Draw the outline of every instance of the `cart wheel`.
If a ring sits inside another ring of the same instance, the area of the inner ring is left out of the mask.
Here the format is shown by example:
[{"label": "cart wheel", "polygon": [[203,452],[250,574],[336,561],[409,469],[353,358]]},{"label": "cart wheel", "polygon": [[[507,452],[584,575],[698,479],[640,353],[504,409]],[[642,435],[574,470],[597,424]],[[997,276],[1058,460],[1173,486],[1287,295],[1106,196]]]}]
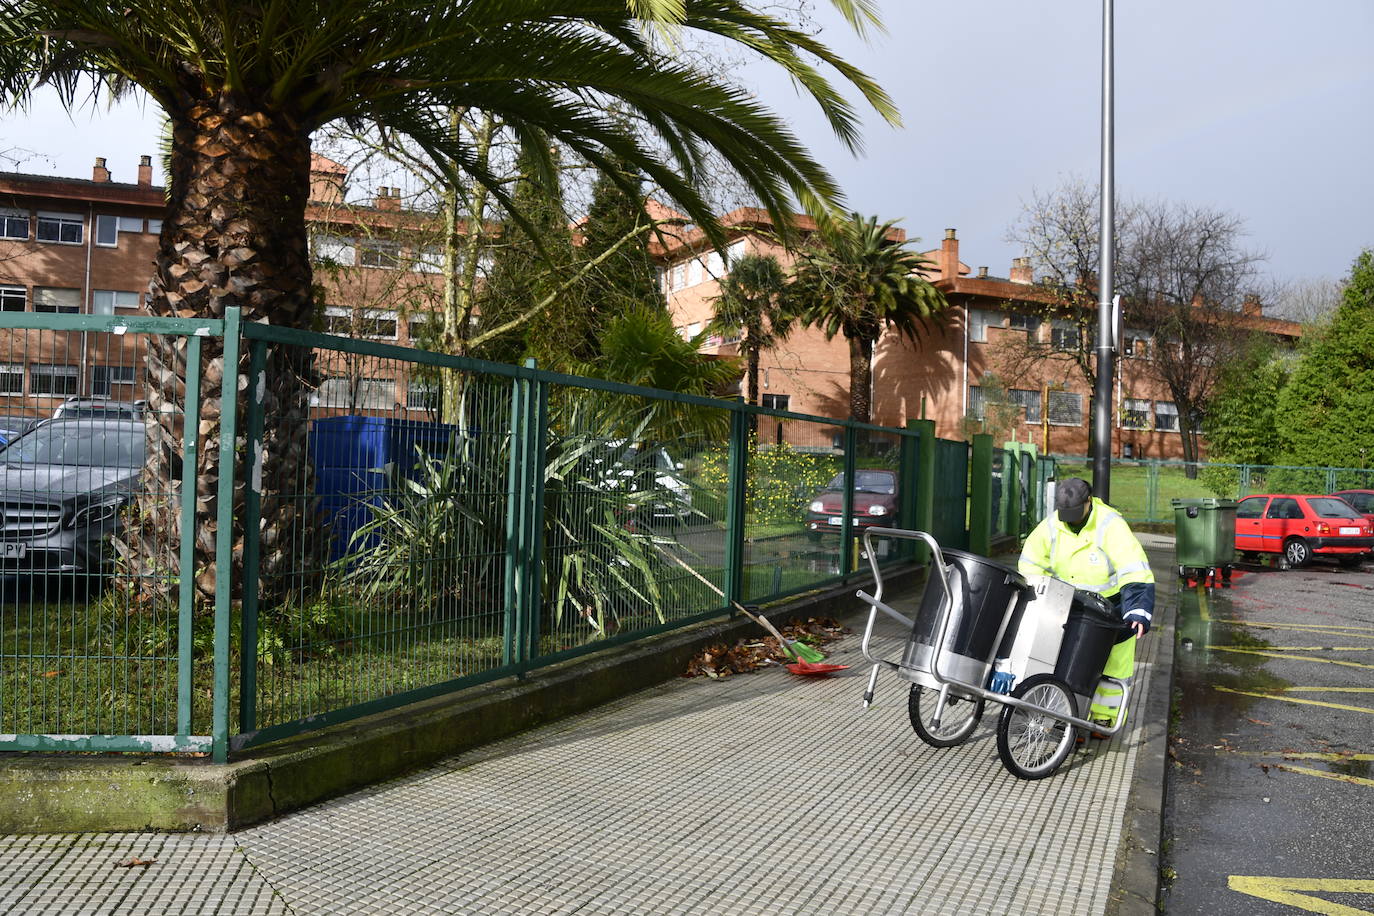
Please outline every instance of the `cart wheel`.
[{"label": "cart wheel", "polygon": [[[1048,713],[1007,705],[1002,711],[997,730],[997,743],[999,754],[1007,770],[1017,777],[1028,780],[1041,779],[1054,773],[1062,764],[1074,746],[1075,728]],[[1049,674],[1031,676],[1013,692],[1013,696],[1041,708],[1058,714],[1077,717],[1077,700],[1068,684]]]},{"label": "cart wheel", "polygon": [[985,701],[962,696],[951,691],[941,712],[939,727],[935,728],[930,724],[934,718],[940,690],[913,685],[909,694],[908,709],[911,723],[918,736],[926,743],[935,747],[952,747],[963,743],[972,733],[978,724],[984,712]]}]

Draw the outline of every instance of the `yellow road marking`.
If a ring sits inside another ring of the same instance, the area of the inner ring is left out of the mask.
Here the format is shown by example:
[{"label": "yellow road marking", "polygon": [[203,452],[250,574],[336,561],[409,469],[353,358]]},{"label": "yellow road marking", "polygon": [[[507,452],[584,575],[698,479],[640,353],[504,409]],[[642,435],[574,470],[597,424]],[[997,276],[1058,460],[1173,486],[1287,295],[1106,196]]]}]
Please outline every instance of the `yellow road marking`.
[{"label": "yellow road marking", "polygon": [[1280,696],[1272,693],[1239,690],[1225,687],[1217,686],[1216,690],[1224,692],[1304,705],[1312,705],[1348,711],[1362,712],[1368,714],[1374,715],[1374,708],[1355,706]]},{"label": "yellow road marking", "polygon": [[1374,693],[1374,687],[1329,687],[1307,686],[1291,686],[1278,689],[1285,692],[1320,692],[1343,693]]},{"label": "yellow road marking", "polygon": [[1349,635],[1364,638],[1363,634],[1367,633],[1371,634],[1369,638],[1374,638],[1374,628],[1350,626],[1307,623],[1299,624],[1293,623],[1252,621],[1240,618],[1222,618],[1220,622],[1236,623],[1259,628],[1323,632],[1342,631]]},{"label": "yellow road marking", "polygon": [[1374,665],[1299,655],[1287,655],[1275,652],[1218,645],[1210,645],[1205,648],[1210,650],[1288,659],[1310,661],[1357,668],[1374,670]]},{"label": "yellow road marking", "polygon": [[1374,892],[1374,880],[1360,879],[1297,878],[1232,875],[1228,877],[1228,887],[1232,890],[1263,900],[1289,905],[1305,911],[1331,916],[1371,916],[1371,911],[1356,908],[1310,896],[1305,892],[1365,894]]},{"label": "yellow road marking", "polygon": [[1269,651],[1283,652],[1292,651],[1374,651],[1374,646],[1326,646],[1316,645],[1314,646],[1271,646],[1267,647]]},{"label": "yellow road marking", "polygon": [[1354,784],[1374,787],[1374,779],[1363,778],[1345,774],[1334,773],[1303,767],[1284,764],[1275,764],[1274,768],[1301,774],[1310,775]]},{"label": "yellow road marking", "polygon": [[1206,594],[1207,590],[1203,585],[1199,584],[1196,589],[1199,603],[1200,617],[1201,621],[1211,621]]}]

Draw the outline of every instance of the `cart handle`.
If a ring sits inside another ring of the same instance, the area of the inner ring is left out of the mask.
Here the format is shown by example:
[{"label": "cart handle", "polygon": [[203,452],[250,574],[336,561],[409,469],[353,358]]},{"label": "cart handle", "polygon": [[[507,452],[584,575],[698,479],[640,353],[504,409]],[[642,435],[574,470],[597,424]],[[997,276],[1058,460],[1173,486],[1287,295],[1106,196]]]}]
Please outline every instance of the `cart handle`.
[{"label": "cart handle", "polygon": [[[862,537],[865,550],[875,581],[875,594],[871,596],[860,590],[856,595],[870,605],[870,615],[862,639],[861,652],[864,657],[875,664],[874,676],[871,680],[876,679],[876,666],[885,663],[895,669],[900,666],[896,663],[876,658],[869,649],[878,609],[909,627],[915,627],[915,622],[901,614],[882,601],[884,586],[872,542],[873,535],[893,538],[924,541],[932,550],[932,574],[938,574],[946,598],[940,610],[942,615],[938,631],[935,661],[932,667],[938,667],[938,652],[943,650],[945,616],[952,610],[953,598],[948,581],[948,568],[938,541],[928,533],[915,530],[872,527],[865,529]],[[865,707],[871,700],[873,687],[865,694]],[[935,677],[940,680],[936,672]]]}]

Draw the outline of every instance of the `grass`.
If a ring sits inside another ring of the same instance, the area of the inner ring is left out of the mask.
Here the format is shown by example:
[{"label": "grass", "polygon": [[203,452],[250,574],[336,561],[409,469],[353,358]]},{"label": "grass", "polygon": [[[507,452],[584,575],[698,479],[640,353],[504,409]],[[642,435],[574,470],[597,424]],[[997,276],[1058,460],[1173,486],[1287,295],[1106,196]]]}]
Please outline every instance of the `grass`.
[{"label": "grass", "polygon": [[[1121,464],[1113,461],[1110,478],[1111,504],[1131,522],[1161,523],[1172,526],[1175,517],[1171,501],[1175,498],[1201,498],[1218,496],[1200,477],[1191,479],[1187,477],[1185,468],[1177,466]],[[1092,473],[1090,465],[1070,459],[1057,461],[1057,478],[1078,477],[1091,481]],[[1152,493],[1151,476],[1156,479]]]}]

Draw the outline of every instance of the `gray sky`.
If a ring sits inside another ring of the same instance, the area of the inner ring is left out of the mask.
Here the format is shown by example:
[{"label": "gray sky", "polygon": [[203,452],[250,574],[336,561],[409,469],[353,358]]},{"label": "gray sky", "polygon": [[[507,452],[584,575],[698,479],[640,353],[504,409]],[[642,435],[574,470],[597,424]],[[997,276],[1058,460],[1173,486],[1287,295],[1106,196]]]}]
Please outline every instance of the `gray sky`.
[{"label": "gray sky", "polygon": [[[1361,248],[1374,246],[1374,58],[1367,46],[1374,29],[1374,0],[1314,0],[1306,4],[1268,0],[1116,0],[1116,175],[1119,194],[1215,207],[1241,215],[1250,229],[1250,245],[1269,254],[1268,271],[1283,280],[1342,277]],[[1098,180],[1101,0],[956,0],[939,3],[880,0],[888,33],[865,45],[845,30],[824,0],[815,0],[825,40],[878,79],[901,107],[905,127],[895,130],[866,116],[866,156],[852,158],[786,80],[758,68],[746,73],[763,100],[792,119],[795,128],[839,178],[853,208],[894,220],[934,248],[948,226],[958,228],[964,262],[1004,277],[1018,252],[1004,237],[1033,189],[1049,190],[1071,175]],[[106,156],[117,181],[133,181],[139,154],[157,155],[158,117],[133,106],[67,115],[47,96],[26,115],[0,117],[0,153],[17,146],[39,154],[17,165],[21,171],[87,177],[95,156]]]}]

